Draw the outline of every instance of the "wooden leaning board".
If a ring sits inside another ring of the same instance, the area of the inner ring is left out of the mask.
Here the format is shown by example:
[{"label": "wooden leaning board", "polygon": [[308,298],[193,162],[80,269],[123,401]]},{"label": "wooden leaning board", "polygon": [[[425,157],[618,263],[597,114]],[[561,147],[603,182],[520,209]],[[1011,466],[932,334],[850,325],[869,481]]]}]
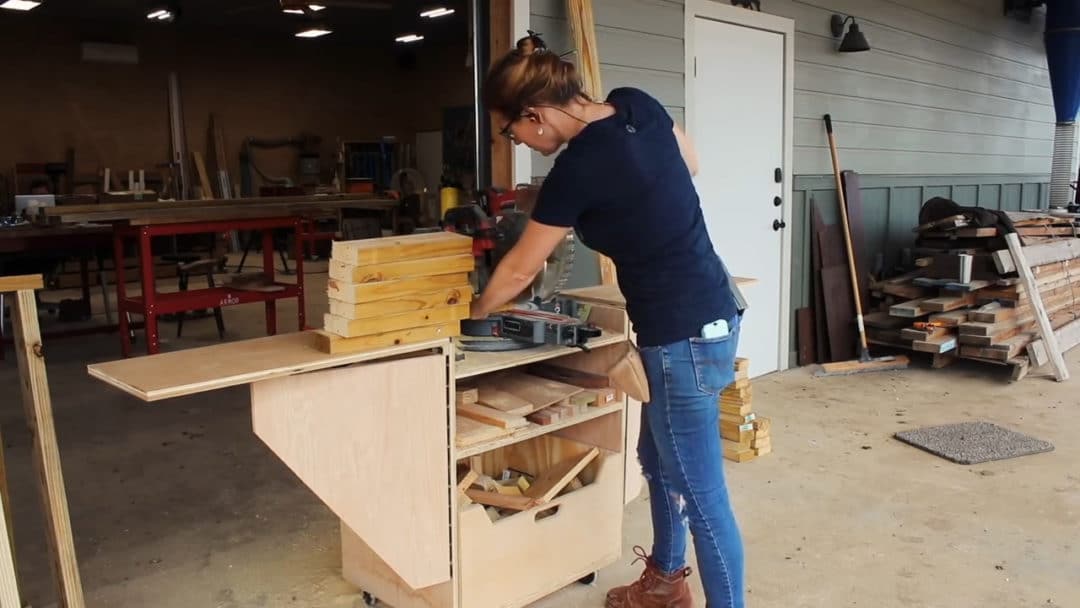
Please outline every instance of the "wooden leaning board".
[{"label": "wooden leaning board", "polygon": [[460,320],[468,318],[473,294],[468,274],[475,268],[471,237],[448,232],[438,232],[333,243],[328,284],[329,309],[318,342],[320,349],[329,353],[344,353],[460,335]]}]

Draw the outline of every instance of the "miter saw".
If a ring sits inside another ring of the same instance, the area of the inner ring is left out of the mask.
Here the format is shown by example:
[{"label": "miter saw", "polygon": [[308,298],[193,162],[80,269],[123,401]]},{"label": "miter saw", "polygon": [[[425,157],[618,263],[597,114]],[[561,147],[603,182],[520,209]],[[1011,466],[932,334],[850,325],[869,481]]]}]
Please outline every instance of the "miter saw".
[{"label": "miter saw", "polygon": [[[574,264],[576,237],[573,231],[568,231],[566,236],[553,251],[531,284],[514,301],[511,309],[492,314],[487,319],[462,321],[462,347],[468,350],[511,350],[549,344],[584,347],[588,339],[600,335],[600,330],[585,320],[588,310],[572,300],[556,297],[568,281]],[[519,197],[526,191],[519,187],[514,192],[488,191],[478,202],[449,209],[444,218],[443,229],[471,236],[476,264],[472,279],[475,293],[481,293],[486,286],[495,268],[523,235],[530,214],[519,206]]]}]

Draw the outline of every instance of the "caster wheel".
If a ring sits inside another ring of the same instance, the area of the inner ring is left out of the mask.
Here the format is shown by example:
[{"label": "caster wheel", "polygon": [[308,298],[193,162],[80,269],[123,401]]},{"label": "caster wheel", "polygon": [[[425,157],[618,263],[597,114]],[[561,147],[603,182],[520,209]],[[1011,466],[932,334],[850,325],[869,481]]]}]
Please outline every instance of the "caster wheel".
[{"label": "caster wheel", "polygon": [[365,605],[370,606],[377,606],[379,600],[367,592],[362,592],[362,598]]},{"label": "caster wheel", "polygon": [[595,582],[597,577],[597,573],[593,572],[579,579],[578,583],[585,585],[590,585]]}]

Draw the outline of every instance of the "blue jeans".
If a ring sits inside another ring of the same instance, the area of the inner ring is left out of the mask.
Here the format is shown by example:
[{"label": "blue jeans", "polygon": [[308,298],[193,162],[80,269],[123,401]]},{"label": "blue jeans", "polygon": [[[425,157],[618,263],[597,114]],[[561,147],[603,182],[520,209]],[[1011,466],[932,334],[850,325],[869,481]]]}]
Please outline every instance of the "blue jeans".
[{"label": "blue jeans", "polygon": [[693,538],[697,561],[709,608],[744,608],[744,555],[740,532],[730,503],[724,475],[719,419],[719,393],[734,380],[734,362],[739,334],[739,321],[736,317],[728,336],[714,339],[693,338],[667,345],[640,349],[651,392],[651,401],[643,405],[638,454],[649,487],[654,538],[651,558],[662,571],[670,573],[684,567],[688,526]]}]

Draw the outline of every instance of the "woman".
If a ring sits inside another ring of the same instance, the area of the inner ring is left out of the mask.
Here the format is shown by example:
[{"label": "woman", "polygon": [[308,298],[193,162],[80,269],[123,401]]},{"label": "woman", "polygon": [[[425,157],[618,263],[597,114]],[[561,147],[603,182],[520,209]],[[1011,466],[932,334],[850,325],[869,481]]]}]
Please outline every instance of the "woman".
[{"label": "woman", "polygon": [[472,318],[483,318],[525,290],[568,229],[575,229],[585,244],[613,259],[650,384],[651,401],[643,406],[638,454],[649,487],[654,538],[651,556],[634,547],[647,566],[637,582],[608,591],[607,608],[691,607],[685,558],[688,522],[709,607],[743,607],[743,549],[725,483],[718,423],[718,394],[732,381],[741,314],[724,266],[712,247],[692,179],[698,163],[688,138],[656,100],[636,88],[616,88],[602,104],[586,98],[573,65],[547,50],[541,40],[531,35],[492,67],[485,82],[485,103],[508,137],[548,156],[564,148],[540,189],[531,219],[518,243],[497,266],[486,289],[473,303]]}]

